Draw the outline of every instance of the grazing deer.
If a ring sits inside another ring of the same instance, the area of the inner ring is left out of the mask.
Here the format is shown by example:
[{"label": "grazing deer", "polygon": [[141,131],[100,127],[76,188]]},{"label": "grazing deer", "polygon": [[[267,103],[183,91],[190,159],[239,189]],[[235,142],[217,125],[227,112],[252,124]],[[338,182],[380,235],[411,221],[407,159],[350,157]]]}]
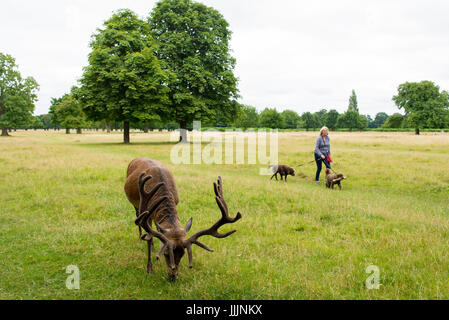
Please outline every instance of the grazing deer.
[{"label": "grazing deer", "polygon": [[[226,203],[223,196],[222,180],[219,176],[217,183],[214,183],[215,198],[222,215],[221,219],[211,227],[198,232],[189,238],[185,238],[192,225],[193,219],[189,220],[183,229],[176,208],[179,201],[177,187],[173,175],[166,167],[156,160],[145,158],[138,158],[131,161],[128,167],[125,185],[125,192],[128,199],[135,208],[137,217],[135,222],[138,226],[141,240],[147,241],[148,247],[147,273],[153,273],[153,265],[151,257],[154,236],[161,241],[161,250],[156,256],[157,261],[163,253],[167,266],[167,270],[170,280],[176,280],[179,274],[179,264],[187,249],[189,260],[189,268],[193,267],[192,245],[194,244],[208,251],[214,251],[197,240],[201,237],[207,235],[219,238],[225,238],[237,231],[235,230],[222,234],[217,231],[223,225],[236,222],[242,217],[240,212],[233,218],[229,217]],[[154,221],[157,230],[151,228]],[[147,233],[142,234],[142,228]]]}]

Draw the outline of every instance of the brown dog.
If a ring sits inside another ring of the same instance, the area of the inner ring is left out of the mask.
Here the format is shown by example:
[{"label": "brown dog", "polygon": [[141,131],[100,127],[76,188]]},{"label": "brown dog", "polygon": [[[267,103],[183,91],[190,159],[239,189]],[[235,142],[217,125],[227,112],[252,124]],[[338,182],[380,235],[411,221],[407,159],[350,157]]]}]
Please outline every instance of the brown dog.
[{"label": "brown dog", "polygon": [[326,187],[332,189],[334,188],[334,185],[338,185],[340,190],[342,190],[341,183],[342,179],[343,180],[347,178],[342,174],[332,174],[330,170],[331,169],[326,169]]},{"label": "brown dog", "polygon": [[295,176],[295,172],[294,169],[286,165],[270,165],[269,168],[272,167],[273,169],[273,173],[274,173],[270,180],[274,177],[278,180],[277,175],[279,174],[281,178],[281,182],[283,179],[284,176],[285,178],[285,182],[287,182],[287,177],[288,175]]}]

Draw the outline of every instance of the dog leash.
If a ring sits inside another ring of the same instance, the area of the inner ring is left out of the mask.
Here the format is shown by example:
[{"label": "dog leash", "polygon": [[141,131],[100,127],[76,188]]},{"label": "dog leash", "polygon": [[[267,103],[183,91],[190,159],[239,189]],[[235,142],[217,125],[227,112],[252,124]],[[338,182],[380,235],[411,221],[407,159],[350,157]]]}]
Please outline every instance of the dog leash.
[{"label": "dog leash", "polygon": [[[312,161],[302,164],[298,165],[294,167],[292,168],[295,168],[300,167],[314,162],[317,160],[312,160]],[[321,160],[324,162],[328,165],[329,165],[330,168],[329,169],[333,172],[335,173],[333,174],[339,174],[336,171],[331,168],[328,162],[324,159]]]},{"label": "dog leash", "polygon": [[[332,169],[330,165],[327,161],[326,159],[322,159],[323,162],[325,162],[325,164],[329,165],[329,169],[335,174],[339,174],[334,170]],[[327,169],[327,166],[326,167]]]},{"label": "dog leash", "polygon": [[314,160],[312,160],[312,161],[302,164],[298,165],[292,168],[294,168],[300,167],[314,162],[316,161]]}]

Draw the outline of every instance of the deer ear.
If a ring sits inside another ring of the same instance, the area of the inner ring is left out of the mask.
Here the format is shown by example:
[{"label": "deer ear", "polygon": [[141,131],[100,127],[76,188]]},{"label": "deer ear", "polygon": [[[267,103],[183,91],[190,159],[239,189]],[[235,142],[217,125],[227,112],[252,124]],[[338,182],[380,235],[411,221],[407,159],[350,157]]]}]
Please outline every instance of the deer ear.
[{"label": "deer ear", "polygon": [[187,223],[184,229],[186,233],[186,235],[189,231],[191,227],[193,222],[193,218],[190,218],[190,219]]}]

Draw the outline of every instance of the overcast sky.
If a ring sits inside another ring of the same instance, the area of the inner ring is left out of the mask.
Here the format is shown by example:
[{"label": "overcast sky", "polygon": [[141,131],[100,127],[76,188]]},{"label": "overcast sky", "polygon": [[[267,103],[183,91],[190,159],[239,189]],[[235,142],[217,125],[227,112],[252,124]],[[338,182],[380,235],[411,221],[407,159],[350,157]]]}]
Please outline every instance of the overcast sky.
[{"label": "overcast sky", "polygon": [[[358,96],[360,113],[374,115],[381,110],[390,114],[398,111],[391,99],[400,84],[406,81],[432,80],[444,90],[449,90],[449,0],[378,0],[374,1],[338,0],[301,1],[295,0],[202,0],[201,2],[220,11],[228,22],[233,33],[232,44],[233,56],[237,59],[236,74],[240,80],[239,85],[242,103],[253,105],[261,110],[267,107],[275,107],[279,110],[292,109],[300,113],[334,108],[340,112],[346,111],[351,90],[355,89]],[[76,84],[82,73],[82,67],[87,64],[88,44],[91,36],[113,12],[121,8],[129,8],[143,18],[148,16],[156,1],[142,0],[39,0],[1,0],[0,13],[0,52],[14,56],[23,76],[33,76],[40,85],[39,100],[36,105],[35,114],[47,113],[51,97],[58,97],[69,91],[71,86]]]}]

